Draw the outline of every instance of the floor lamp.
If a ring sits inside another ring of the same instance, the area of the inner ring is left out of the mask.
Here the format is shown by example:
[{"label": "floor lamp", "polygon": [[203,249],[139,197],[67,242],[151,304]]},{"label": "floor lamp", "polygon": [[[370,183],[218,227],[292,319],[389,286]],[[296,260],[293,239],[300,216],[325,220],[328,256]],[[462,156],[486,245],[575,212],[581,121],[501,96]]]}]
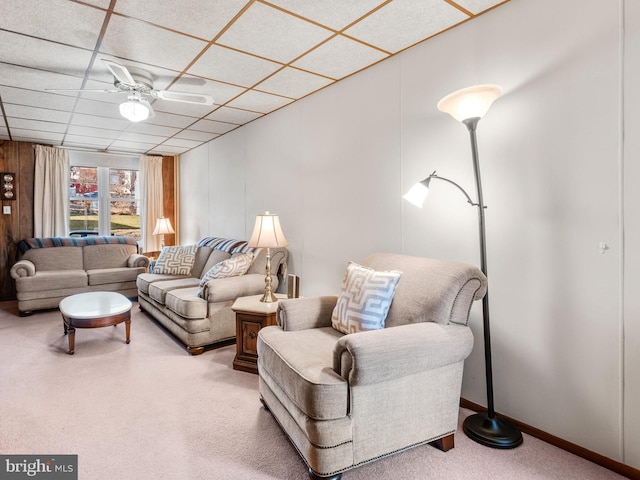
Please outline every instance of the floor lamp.
[{"label": "floor lamp", "polygon": [[[426,197],[431,179],[439,179],[452,184],[464,193],[469,203],[478,209],[480,251],[482,272],[487,276],[485,223],[484,212],[485,208],[482,191],[477,149],[476,130],[478,122],[486,113],[495,99],[500,96],[502,89],[496,85],[478,85],[453,92],[440,100],[437,106],[440,111],[447,113],[466,126],[470,134],[473,161],[478,201],[474,202],[464,189],[451,180],[437,176],[435,172],[424,180],[414,185],[404,198],[421,207]],[[472,440],[489,447],[503,449],[515,448],[523,443],[522,434],[512,422],[496,416],[494,407],[489,312],[489,297],[487,293],[482,300],[484,337],[484,347],[487,399],[487,412],[474,414],[466,418],[463,424],[463,430]]]}]

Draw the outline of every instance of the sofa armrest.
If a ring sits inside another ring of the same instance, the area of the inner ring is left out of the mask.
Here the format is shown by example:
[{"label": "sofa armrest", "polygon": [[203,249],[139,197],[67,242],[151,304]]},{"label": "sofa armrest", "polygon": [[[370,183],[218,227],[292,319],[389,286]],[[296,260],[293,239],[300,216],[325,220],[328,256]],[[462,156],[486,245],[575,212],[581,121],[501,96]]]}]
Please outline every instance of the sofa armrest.
[{"label": "sofa armrest", "polygon": [[307,329],[331,326],[331,316],[334,308],[337,302],[337,296],[323,296],[321,297],[298,298],[294,299],[282,300],[278,304],[277,320],[282,329],[286,331],[302,330]]},{"label": "sofa armrest", "polygon": [[[238,276],[213,279],[208,282],[206,286],[206,299],[210,303],[224,302],[234,300],[240,297],[262,294],[265,288],[265,274],[246,274]],[[272,275],[272,284],[274,291],[277,287],[279,281]]]},{"label": "sofa armrest", "polygon": [[147,256],[139,254],[133,254],[128,258],[127,265],[129,268],[142,267],[146,268],[149,264],[150,260]]},{"label": "sofa armrest", "polygon": [[20,260],[13,265],[10,271],[10,274],[13,279],[17,279],[23,277],[35,276],[36,272],[35,265],[31,261],[22,259],[24,260]]},{"label": "sofa armrest", "polygon": [[350,385],[379,383],[390,378],[399,378],[463,361],[471,352],[473,345],[473,335],[469,327],[454,324],[446,325],[428,322],[386,328],[379,330],[349,334],[339,339],[334,348],[334,371],[349,381]]}]

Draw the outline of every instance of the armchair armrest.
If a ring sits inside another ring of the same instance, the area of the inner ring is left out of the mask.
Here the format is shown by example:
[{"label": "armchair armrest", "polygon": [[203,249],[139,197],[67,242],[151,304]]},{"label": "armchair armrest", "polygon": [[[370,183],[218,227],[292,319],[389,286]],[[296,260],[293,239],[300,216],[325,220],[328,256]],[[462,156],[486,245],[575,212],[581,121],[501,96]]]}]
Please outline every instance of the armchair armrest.
[{"label": "armchair armrest", "polygon": [[279,325],[286,331],[302,330],[307,329],[331,326],[331,316],[334,308],[337,302],[337,296],[324,296],[320,297],[299,298],[280,301],[278,306],[277,319]]},{"label": "armchair armrest", "polygon": [[139,254],[133,254],[128,258],[127,265],[129,268],[140,267],[144,267],[146,268],[149,264],[149,259],[147,256]]},{"label": "armchair armrest", "polygon": [[455,363],[465,359],[471,352],[473,345],[473,335],[469,327],[454,324],[446,325],[429,322],[419,323],[387,328],[379,330],[349,334],[339,339],[334,348],[334,371],[353,384],[374,384],[392,378],[398,378]]},{"label": "armchair armrest", "polygon": [[[209,303],[225,302],[237,299],[239,297],[255,295],[263,293],[265,288],[265,274],[246,274],[237,276],[213,279],[208,282],[206,286],[206,298]],[[272,284],[274,289],[277,288],[278,280],[272,274]]]},{"label": "armchair armrest", "polygon": [[13,279],[17,279],[23,277],[35,276],[36,272],[35,265],[31,261],[23,259],[24,260],[20,260],[13,265],[10,271],[10,274]]}]

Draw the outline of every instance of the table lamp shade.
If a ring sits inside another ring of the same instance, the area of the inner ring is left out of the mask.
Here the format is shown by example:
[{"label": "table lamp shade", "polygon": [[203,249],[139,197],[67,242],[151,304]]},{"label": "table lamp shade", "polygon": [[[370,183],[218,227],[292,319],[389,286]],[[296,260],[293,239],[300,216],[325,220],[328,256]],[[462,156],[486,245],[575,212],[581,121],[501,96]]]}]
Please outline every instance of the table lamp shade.
[{"label": "table lamp shade", "polygon": [[176,233],[175,232],[172,227],[169,218],[162,217],[157,219],[156,225],[154,230],[152,234],[155,235],[172,234]]},{"label": "table lamp shade", "polygon": [[283,233],[278,216],[273,214],[269,214],[269,211],[264,214],[257,215],[253,232],[248,244],[251,247],[275,248],[280,247],[284,247],[288,245],[288,243]]}]

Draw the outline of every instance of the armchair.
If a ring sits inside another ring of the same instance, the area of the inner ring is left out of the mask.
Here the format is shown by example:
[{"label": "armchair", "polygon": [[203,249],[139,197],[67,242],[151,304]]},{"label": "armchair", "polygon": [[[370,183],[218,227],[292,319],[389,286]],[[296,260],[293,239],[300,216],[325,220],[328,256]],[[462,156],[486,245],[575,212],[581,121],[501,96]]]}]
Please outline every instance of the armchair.
[{"label": "armchair", "polygon": [[343,472],[368,462],[429,442],[446,451],[454,446],[453,435],[456,430],[464,359],[471,353],[474,338],[467,324],[472,303],[486,295],[487,279],[478,268],[461,263],[391,254],[378,253],[366,257],[360,264],[378,271],[396,270],[402,272],[383,329],[344,334],[333,328],[331,318],[338,296],[282,300],[278,308],[278,325],[260,329],[258,340],[259,389],[263,403],[286,433],[308,466],[310,478],[341,478]]}]

